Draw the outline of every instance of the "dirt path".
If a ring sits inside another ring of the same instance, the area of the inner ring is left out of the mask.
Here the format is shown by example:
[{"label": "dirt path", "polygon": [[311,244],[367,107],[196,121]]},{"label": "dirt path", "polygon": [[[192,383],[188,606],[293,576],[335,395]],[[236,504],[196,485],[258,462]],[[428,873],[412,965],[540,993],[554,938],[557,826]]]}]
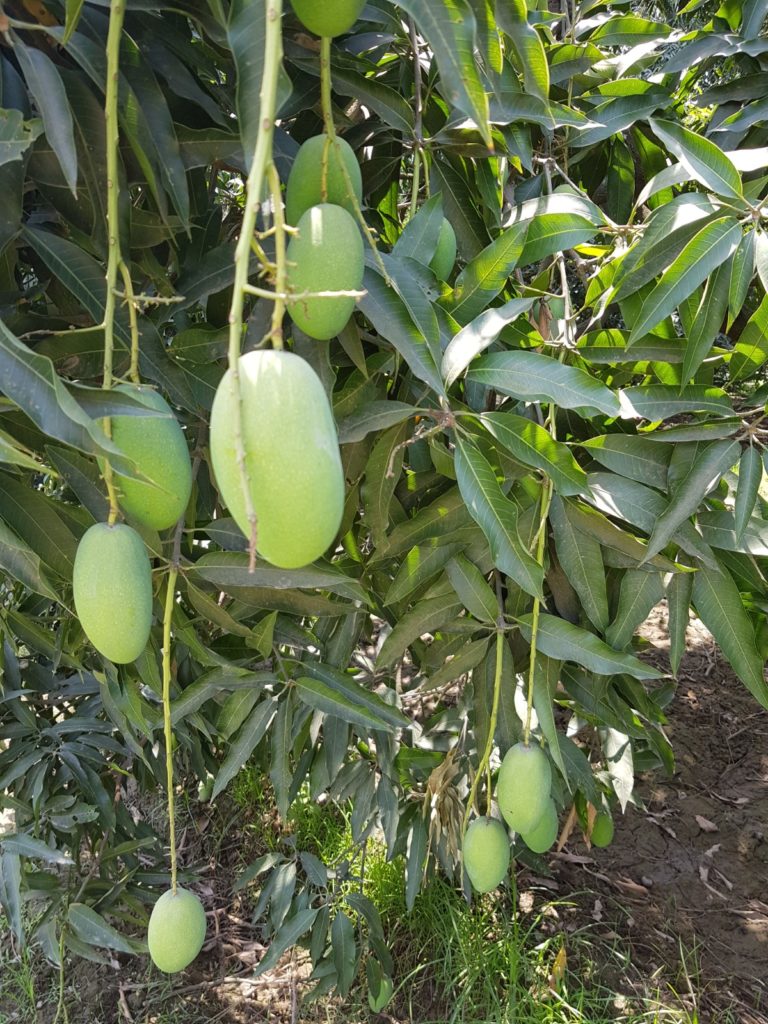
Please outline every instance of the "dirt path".
[{"label": "dirt path", "polygon": [[[688,983],[680,966],[682,949],[692,985],[703,1002],[702,1020],[727,1021],[725,1007],[735,1007],[743,1024],[766,1024],[768,1017],[768,717],[734,675],[700,622],[689,626],[687,649],[681,668],[678,692],[669,709],[669,733],[678,762],[673,779],[658,775],[640,780],[638,788],[649,814],[631,808],[617,826],[616,840],[608,850],[592,850],[593,864],[560,863],[556,871],[564,890],[590,887],[604,896],[605,918],[618,933],[631,941],[634,958],[684,991]],[[656,610],[643,632],[659,649],[653,660],[666,669],[666,613],[663,607]]]}]

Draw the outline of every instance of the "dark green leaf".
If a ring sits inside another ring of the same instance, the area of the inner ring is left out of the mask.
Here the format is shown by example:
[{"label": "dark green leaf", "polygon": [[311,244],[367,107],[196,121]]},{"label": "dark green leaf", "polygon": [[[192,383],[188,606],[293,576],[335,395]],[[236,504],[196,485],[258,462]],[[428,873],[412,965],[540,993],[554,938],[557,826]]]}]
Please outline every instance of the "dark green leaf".
[{"label": "dark green leaf", "polygon": [[[593,634],[560,618],[544,613],[540,615],[536,646],[538,650],[552,658],[572,661],[600,675],[612,675],[623,671],[638,679],[657,679],[661,674],[651,666],[643,663],[633,656],[616,652]],[[531,635],[531,614],[520,618],[520,628],[524,637],[530,641]]]},{"label": "dark green leaf", "polygon": [[543,471],[551,478],[558,493],[565,495],[583,494],[587,486],[586,475],[565,444],[553,440],[549,433],[536,422],[513,413],[499,412],[483,414],[482,421],[491,434],[518,460]]}]

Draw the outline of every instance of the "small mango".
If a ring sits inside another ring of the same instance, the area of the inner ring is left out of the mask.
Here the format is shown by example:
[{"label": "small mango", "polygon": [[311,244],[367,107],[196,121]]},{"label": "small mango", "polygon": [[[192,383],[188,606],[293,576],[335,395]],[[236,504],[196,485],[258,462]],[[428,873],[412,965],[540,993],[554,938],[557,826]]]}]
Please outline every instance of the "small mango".
[{"label": "small mango", "polygon": [[547,756],[539,746],[519,743],[508,749],[499,771],[496,792],[497,801],[503,817],[513,830],[521,835],[533,832],[547,810],[551,786],[551,767]]},{"label": "small mango", "polygon": [[550,798],[541,820],[530,832],[523,833],[521,837],[530,850],[541,855],[551,849],[557,839],[559,826],[557,811],[554,801]]},{"label": "small mango", "polygon": [[463,858],[464,866],[472,886],[477,892],[486,893],[496,888],[507,874],[510,861],[510,847],[507,832],[502,823],[494,818],[480,817],[472,821],[465,834],[463,846]]},{"label": "small mango", "polygon": [[345,33],[351,29],[357,20],[365,4],[365,0],[292,0],[292,5],[297,16],[304,26],[316,35],[334,37]]},{"label": "small mango", "polygon": [[188,890],[179,887],[175,892],[168,890],[156,901],[150,916],[147,938],[150,955],[158,969],[169,974],[180,972],[190,965],[199,954],[205,940],[206,920],[204,908],[198,897]]},{"label": "small mango", "polygon": [[[299,149],[290,172],[286,189],[285,212],[287,222],[291,225],[296,225],[305,212],[313,206],[325,202],[343,207],[351,214],[355,213],[355,199],[359,207],[362,201],[362,176],[354,151],[343,138],[337,137],[335,143],[331,142],[325,133],[306,140]],[[341,166],[346,169],[352,188],[351,195]]]}]

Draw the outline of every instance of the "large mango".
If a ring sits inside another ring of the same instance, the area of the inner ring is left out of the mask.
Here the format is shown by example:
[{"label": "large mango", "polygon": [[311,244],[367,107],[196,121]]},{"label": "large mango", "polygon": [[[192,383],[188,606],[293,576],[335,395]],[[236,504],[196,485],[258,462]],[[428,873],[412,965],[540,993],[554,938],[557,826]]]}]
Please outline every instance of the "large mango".
[{"label": "large mango", "polygon": [[[353,150],[343,138],[337,137],[334,145],[325,133],[308,139],[300,147],[291,169],[286,189],[285,212],[288,223],[295,226],[304,213],[314,205],[325,202],[343,207],[351,214],[355,213],[354,199],[359,205],[362,201],[362,180],[360,168]],[[352,190],[351,195],[342,167],[346,170]]]},{"label": "large mango", "polygon": [[[336,536],[343,515],[344,479],[336,429],[331,409],[320,379],[308,363],[296,355],[285,351],[260,350],[248,353],[239,359],[243,436],[251,496],[257,517],[257,549],[264,559],[280,568],[298,568],[313,562],[325,552]],[[211,415],[210,438],[211,456],[218,489],[228,509],[246,537],[250,534],[241,477],[237,463],[233,414],[235,399],[231,371],[227,371],[216,393]]]},{"label": "large mango", "polygon": [[351,29],[357,20],[365,4],[365,0],[292,0],[292,5],[296,14],[305,27],[317,35],[333,37],[345,33]]}]

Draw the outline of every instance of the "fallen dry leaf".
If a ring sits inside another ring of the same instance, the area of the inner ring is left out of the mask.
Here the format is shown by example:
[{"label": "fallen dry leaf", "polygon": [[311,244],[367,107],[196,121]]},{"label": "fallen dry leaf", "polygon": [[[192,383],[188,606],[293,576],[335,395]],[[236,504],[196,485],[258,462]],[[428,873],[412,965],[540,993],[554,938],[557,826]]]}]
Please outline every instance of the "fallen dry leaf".
[{"label": "fallen dry leaf", "polygon": [[700,815],[695,815],[695,819],[701,830],[708,833],[715,833],[719,831],[718,827],[715,823]]}]

